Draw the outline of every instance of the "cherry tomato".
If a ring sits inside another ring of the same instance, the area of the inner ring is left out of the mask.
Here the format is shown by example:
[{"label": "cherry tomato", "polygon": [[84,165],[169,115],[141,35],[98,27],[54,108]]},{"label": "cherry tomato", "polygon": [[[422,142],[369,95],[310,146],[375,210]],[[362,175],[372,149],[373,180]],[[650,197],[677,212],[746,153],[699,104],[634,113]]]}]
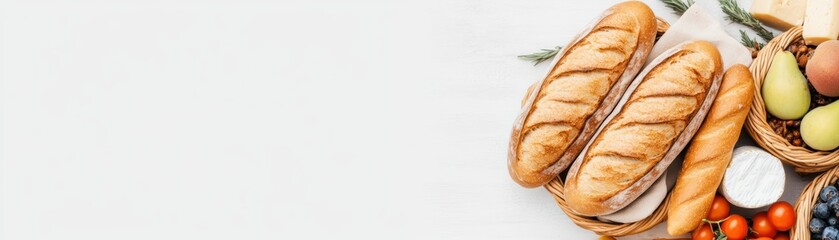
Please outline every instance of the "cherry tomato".
[{"label": "cherry tomato", "polygon": [[760,237],[755,240],[773,240],[773,238],[767,237]]},{"label": "cherry tomato", "polygon": [[714,240],[715,238],[714,232],[712,230],[708,224],[703,223],[699,228],[692,233],[692,240]]},{"label": "cherry tomato", "polygon": [[770,238],[776,236],[777,230],[771,222],[770,222],[766,211],[760,212],[755,215],[752,219],[753,224],[752,225],[752,229],[757,233],[757,237],[768,237]]},{"label": "cherry tomato", "polygon": [[795,224],[796,220],[796,215],[793,206],[787,202],[780,201],[771,205],[767,213],[769,220],[776,229],[780,231],[786,231],[790,229]]},{"label": "cherry tomato", "polygon": [[726,235],[728,240],[743,240],[747,236],[748,230],[748,224],[745,218],[741,216],[733,213],[730,217],[721,224],[721,229]]},{"label": "cherry tomato", "polygon": [[778,232],[775,236],[773,240],[790,240],[790,239],[789,235],[785,232]]},{"label": "cherry tomato", "polygon": [[707,219],[711,221],[718,221],[723,219],[729,216],[730,212],[730,205],[724,197],[720,195],[716,195],[713,200],[710,210],[708,214]]}]

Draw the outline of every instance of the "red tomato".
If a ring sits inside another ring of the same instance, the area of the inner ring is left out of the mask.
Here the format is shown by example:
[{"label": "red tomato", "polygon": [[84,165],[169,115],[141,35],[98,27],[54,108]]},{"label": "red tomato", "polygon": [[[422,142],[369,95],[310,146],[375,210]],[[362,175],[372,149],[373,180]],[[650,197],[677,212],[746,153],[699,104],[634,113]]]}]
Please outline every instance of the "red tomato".
[{"label": "red tomato", "polygon": [[755,215],[752,220],[753,224],[752,225],[752,229],[757,233],[757,237],[768,237],[770,238],[776,236],[777,230],[771,222],[770,222],[766,211],[760,212]]},{"label": "red tomato", "polygon": [[708,224],[703,223],[699,228],[692,233],[692,240],[714,240],[715,238],[714,232],[713,232]]},{"label": "red tomato", "polygon": [[745,218],[741,216],[736,214],[732,214],[727,220],[722,223],[721,228],[726,235],[728,240],[741,240],[745,239],[748,233],[748,224]]},{"label": "red tomato", "polygon": [[773,238],[767,237],[760,237],[755,240],[773,240]]},{"label": "red tomato", "polygon": [[790,239],[789,235],[785,232],[780,232],[775,235],[774,240],[790,240]]},{"label": "red tomato", "polygon": [[711,221],[718,221],[723,219],[729,216],[730,212],[730,205],[724,197],[720,195],[716,195],[713,200],[710,210],[708,214],[707,219]]},{"label": "red tomato", "polygon": [[795,224],[796,220],[796,215],[793,206],[787,202],[780,201],[771,205],[767,213],[769,220],[776,229],[780,231],[786,231],[790,229]]}]

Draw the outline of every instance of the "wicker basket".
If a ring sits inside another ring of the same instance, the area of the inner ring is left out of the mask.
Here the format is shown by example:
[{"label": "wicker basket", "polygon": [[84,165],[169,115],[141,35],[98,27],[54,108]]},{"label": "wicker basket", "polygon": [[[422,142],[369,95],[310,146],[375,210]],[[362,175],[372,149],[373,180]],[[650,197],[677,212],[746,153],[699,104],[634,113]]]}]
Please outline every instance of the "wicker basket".
[{"label": "wicker basket", "polygon": [[786,49],[788,45],[802,38],[802,27],[795,27],[775,38],[771,41],[760,51],[750,67],[750,71],[755,81],[755,91],[753,102],[745,124],[747,131],[761,147],[788,164],[795,166],[797,172],[806,173],[810,173],[821,172],[829,169],[834,166],[839,165],[839,149],[832,152],[815,151],[802,147],[792,145],[782,137],[775,133],[767,122],[767,116],[761,92],[762,83],[776,52]]},{"label": "wicker basket", "polygon": [[802,240],[810,240],[809,223],[812,217],[811,213],[814,206],[818,201],[820,191],[825,187],[830,185],[838,179],[839,179],[839,167],[835,167],[817,177],[805,187],[795,204],[795,211],[797,216],[795,224],[791,230],[790,235],[791,239]]},{"label": "wicker basket", "polygon": [[569,208],[565,199],[564,186],[561,179],[557,177],[544,186],[553,195],[555,200],[559,206],[569,217],[575,224],[583,228],[594,232],[600,235],[609,236],[623,236],[643,232],[657,225],[666,219],[667,206],[670,200],[670,193],[666,198],[662,204],[648,217],[640,221],[632,223],[612,223],[602,222],[594,218],[577,215]]},{"label": "wicker basket", "polygon": [[[609,236],[623,236],[642,232],[651,228],[665,220],[666,216],[666,208],[670,198],[669,194],[663,203],[647,218],[637,222],[631,223],[609,223],[600,221],[595,218],[582,216],[575,214],[568,206],[565,200],[564,187],[561,177],[557,177],[544,186],[554,197],[557,203],[560,207],[569,217],[575,224],[583,228],[594,232],[600,235]],[[669,23],[659,17],[656,17],[657,23],[657,39],[670,28]]]}]

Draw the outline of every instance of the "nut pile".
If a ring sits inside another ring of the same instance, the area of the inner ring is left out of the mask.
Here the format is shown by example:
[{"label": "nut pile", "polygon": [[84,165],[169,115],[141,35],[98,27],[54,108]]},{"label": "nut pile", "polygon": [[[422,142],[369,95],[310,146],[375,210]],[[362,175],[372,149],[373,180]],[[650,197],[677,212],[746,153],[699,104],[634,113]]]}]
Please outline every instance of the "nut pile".
[{"label": "nut pile", "polygon": [[799,130],[801,120],[784,120],[776,118],[769,116],[769,123],[775,133],[787,140],[791,144],[795,146],[803,146],[805,145],[801,137]]},{"label": "nut pile", "polygon": [[[801,138],[800,131],[800,120],[783,120],[767,114],[767,121],[774,131],[774,132],[788,141],[791,145],[805,147],[807,146]],[[800,70],[806,79],[806,73],[805,68],[809,59],[812,57],[815,47],[806,45],[805,41],[800,39],[790,44],[786,50],[792,52],[796,59]],[[810,110],[822,106],[829,104],[838,98],[827,97],[818,93],[812,86],[808,84],[811,95]]]}]

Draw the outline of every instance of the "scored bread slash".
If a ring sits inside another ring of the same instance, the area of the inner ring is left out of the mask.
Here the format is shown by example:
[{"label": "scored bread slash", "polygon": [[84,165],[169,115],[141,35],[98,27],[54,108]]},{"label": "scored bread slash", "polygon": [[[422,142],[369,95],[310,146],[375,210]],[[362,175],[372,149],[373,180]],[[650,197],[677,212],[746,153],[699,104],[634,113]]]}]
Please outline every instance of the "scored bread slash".
[{"label": "scored bread slash", "polygon": [[538,187],[552,180],[571,163],[605,118],[611,111],[634,77],[641,69],[652,48],[656,33],[656,20],[651,9],[645,4],[636,0],[617,4],[607,10],[569,44],[558,53],[551,70],[545,78],[535,84],[533,90],[529,92],[518,118],[515,120],[508,151],[508,169],[511,176],[519,185],[526,187]]},{"label": "scored bread slash", "polygon": [[697,131],[719,90],[722,71],[722,59],[716,47],[707,41],[692,41],[675,46],[652,61],[631,84],[612,113],[608,116],[571,167],[566,178],[566,200],[573,211],[583,216],[598,216],[612,213],[623,208],[632,202],[660,177]]}]

